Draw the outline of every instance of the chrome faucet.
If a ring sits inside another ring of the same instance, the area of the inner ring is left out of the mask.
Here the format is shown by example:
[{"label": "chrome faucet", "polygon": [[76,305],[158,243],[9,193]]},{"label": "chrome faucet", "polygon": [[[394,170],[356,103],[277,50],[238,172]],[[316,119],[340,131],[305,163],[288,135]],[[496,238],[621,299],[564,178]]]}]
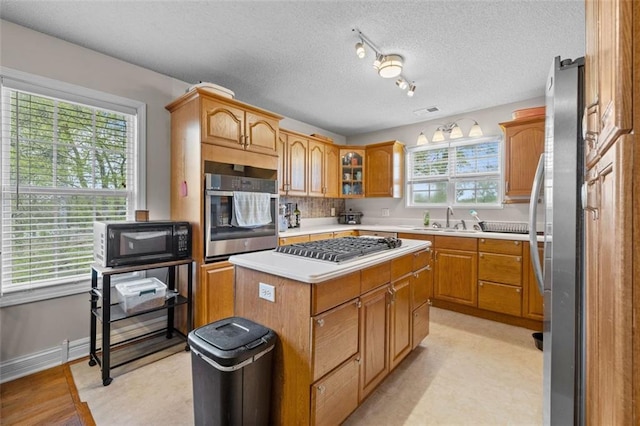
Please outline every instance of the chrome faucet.
[{"label": "chrome faucet", "polygon": [[451,206],[449,206],[447,207],[446,218],[446,228],[449,228],[450,226],[450,216],[453,216],[453,210]]}]

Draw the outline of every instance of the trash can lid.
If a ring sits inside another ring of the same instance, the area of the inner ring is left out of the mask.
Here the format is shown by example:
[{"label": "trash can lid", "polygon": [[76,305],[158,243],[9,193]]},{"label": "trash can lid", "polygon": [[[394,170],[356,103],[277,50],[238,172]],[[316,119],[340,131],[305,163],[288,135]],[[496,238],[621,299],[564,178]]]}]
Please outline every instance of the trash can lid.
[{"label": "trash can lid", "polygon": [[251,343],[258,341],[270,332],[269,329],[261,325],[240,317],[230,317],[199,328],[193,331],[195,335],[207,343],[223,351],[230,351],[245,346],[252,349]]}]

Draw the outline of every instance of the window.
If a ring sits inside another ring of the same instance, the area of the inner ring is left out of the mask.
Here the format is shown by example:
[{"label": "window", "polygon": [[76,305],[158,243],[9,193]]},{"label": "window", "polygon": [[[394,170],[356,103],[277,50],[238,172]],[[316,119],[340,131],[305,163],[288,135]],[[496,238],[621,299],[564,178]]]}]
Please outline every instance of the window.
[{"label": "window", "polygon": [[[93,220],[132,220],[135,208],[140,208],[140,170],[137,157],[140,153],[140,115],[144,116],[144,105],[127,101],[131,106],[104,101],[110,96],[42,79],[46,84],[40,85],[6,76],[3,69],[1,110],[2,124],[2,152],[1,175],[2,216],[1,231],[2,238],[1,289],[3,296],[20,291],[74,285],[86,285],[90,278],[90,265],[93,261]],[[56,85],[68,90],[56,90]]]},{"label": "window", "polygon": [[407,207],[415,207],[458,205],[471,206],[496,206],[501,204],[502,195],[501,154],[501,141],[499,137],[461,140],[445,144],[423,145],[409,148],[407,156]]}]

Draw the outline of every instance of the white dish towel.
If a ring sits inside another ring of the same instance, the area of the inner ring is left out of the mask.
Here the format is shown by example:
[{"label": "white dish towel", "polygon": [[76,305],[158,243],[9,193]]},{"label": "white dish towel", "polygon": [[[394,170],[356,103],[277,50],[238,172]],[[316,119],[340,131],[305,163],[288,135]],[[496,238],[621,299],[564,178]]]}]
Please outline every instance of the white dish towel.
[{"label": "white dish towel", "polygon": [[271,195],[268,193],[246,192],[241,192],[233,191],[233,197],[232,226],[241,227],[257,227],[267,225],[272,222],[272,218],[270,204],[270,199]]}]

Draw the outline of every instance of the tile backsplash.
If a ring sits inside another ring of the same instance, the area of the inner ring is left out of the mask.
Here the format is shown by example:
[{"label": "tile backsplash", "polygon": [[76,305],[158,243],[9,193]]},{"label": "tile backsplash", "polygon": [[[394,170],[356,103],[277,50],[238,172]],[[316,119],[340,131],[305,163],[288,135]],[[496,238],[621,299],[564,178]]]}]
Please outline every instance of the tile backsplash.
[{"label": "tile backsplash", "polygon": [[287,196],[280,196],[280,203],[283,204],[291,203],[295,206],[297,202],[301,218],[314,218],[327,217],[331,216],[331,208],[335,208],[335,214],[337,215],[345,210],[345,200],[337,198],[296,197]]}]

